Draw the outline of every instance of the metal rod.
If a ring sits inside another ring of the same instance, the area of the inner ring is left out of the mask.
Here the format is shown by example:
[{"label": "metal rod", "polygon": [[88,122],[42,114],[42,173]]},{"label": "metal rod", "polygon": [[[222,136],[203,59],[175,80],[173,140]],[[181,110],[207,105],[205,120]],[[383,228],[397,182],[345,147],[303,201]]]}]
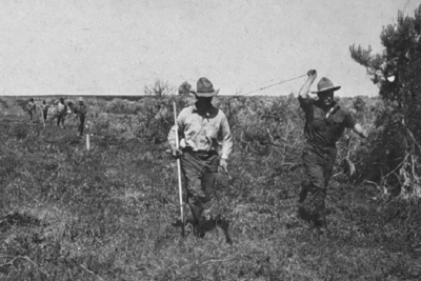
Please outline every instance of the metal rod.
[{"label": "metal rod", "polygon": [[246,95],[260,91],[274,86],[281,84],[298,79],[302,77],[306,76],[306,74],[302,75],[301,75],[297,77],[282,81],[277,83],[262,87],[258,89],[248,92],[242,95]]},{"label": "metal rod", "polygon": [[45,127],[45,122],[44,118],[43,109],[41,105],[39,106],[41,115],[41,119],[43,123],[43,127]]},{"label": "metal rod", "polygon": [[[181,165],[180,158],[177,158],[178,177],[179,197],[180,208],[181,218],[182,236],[183,238],[185,234],[184,221],[183,202],[182,190],[181,173]],[[173,104],[174,112],[175,132],[176,145],[177,151],[179,148],[178,129],[177,119],[177,115],[176,104],[174,100]]]}]

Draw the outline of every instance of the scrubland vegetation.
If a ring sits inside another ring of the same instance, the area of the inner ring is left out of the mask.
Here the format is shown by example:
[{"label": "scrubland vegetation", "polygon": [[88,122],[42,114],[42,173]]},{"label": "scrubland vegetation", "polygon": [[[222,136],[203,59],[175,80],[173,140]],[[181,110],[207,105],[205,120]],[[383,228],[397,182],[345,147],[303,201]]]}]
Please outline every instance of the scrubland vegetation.
[{"label": "scrubland vegetation", "polygon": [[[361,97],[353,100],[341,99],[340,103],[354,112],[358,119],[370,130],[370,139],[362,142],[350,132],[338,143],[339,153],[333,179],[328,190],[327,205],[330,234],[320,237],[312,222],[314,214],[310,202],[300,206],[296,203],[299,185],[303,175],[301,167],[301,152],[303,141],[303,117],[293,96],[276,98],[262,97],[240,97],[218,98],[215,102],[228,115],[234,136],[235,149],[229,163],[230,175],[219,174],[217,182],[221,205],[230,222],[230,234],[234,243],[228,246],[220,229],[209,229],[204,239],[195,238],[188,226],[186,238],[181,238],[180,229],[171,225],[178,217],[177,177],[175,161],[166,152],[166,135],[173,121],[172,100],[181,108],[193,100],[186,97],[171,96],[163,98],[143,98],[134,102],[116,98],[108,101],[97,98],[86,99],[90,109],[88,123],[92,149],[87,152],[84,140],[77,137],[77,125],[74,116],[68,116],[64,130],[57,128],[53,120],[49,120],[45,129],[39,121],[27,122],[27,115],[9,115],[18,110],[19,102],[4,98],[1,106],[10,108],[9,114],[1,116],[0,175],[0,244],[0,275],[2,280],[419,280],[421,276],[421,246],[419,242],[421,211],[417,203],[390,196],[376,186],[375,170],[369,183],[361,177],[371,172],[361,168],[371,149],[371,143],[379,133],[373,124],[377,111],[382,109],[382,100]],[[344,159],[348,159],[357,166],[357,172],[351,179],[347,173]]]},{"label": "scrubland vegetation", "polygon": [[[22,110],[26,100],[19,98],[1,98],[0,106],[0,280],[307,280],[421,280],[421,176],[420,76],[421,54],[421,5],[413,17],[399,15],[396,24],[385,27],[380,35],[385,52],[373,55],[370,48],[350,46],[351,57],[365,67],[372,80],[380,88],[379,99],[360,97],[339,100],[341,106],[353,111],[360,123],[368,129],[369,139],[361,140],[348,131],[338,143],[339,152],[327,195],[328,235],[320,235],[313,226],[314,212],[310,202],[298,206],[297,195],[303,175],[301,164],[304,120],[295,97],[219,97],[214,102],[227,114],[234,136],[234,150],[229,163],[230,175],[219,174],[217,180],[220,205],[229,221],[233,245],[226,244],[224,235],[217,229],[209,229],[203,239],[195,238],[188,227],[186,237],[181,239],[180,228],[172,225],[179,215],[176,164],[166,151],[166,135],[173,122],[172,101],[176,102],[179,109],[193,101],[186,96],[168,95],[167,84],[158,81],[145,92],[152,96],[133,99],[88,97],[89,113],[86,131],[91,135],[91,150],[85,150],[85,140],[77,137],[76,119],[70,113],[63,130],[56,127],[52,119],[44,127],[40,121],[30,122]],[[183,84],[179,90],[184,93],[188,84]],[[75,104],[69,96],[68,104]]]}]

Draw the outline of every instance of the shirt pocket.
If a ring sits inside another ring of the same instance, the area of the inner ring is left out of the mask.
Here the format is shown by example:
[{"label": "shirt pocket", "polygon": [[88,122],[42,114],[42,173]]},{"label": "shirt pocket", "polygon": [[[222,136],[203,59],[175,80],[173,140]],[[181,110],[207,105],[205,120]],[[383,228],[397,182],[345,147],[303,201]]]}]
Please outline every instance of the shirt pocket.
[{"label": "shirt pocket", "polygon": [[345,114],[341,111],[333,115],[329,118],[329,121],[332,122],[336,124],[340,124],[344,123],[345,119]]},{"label": "shirt pocket", "polygon": [[317,121],[323,121],[325,120],[325,116],[323,111],[321,110],[314,110],[313,115],[313,119]]},{"label": "shirt pocket", "polygon": [[337,112],[337,113],[329,118],[328,117],[328,122],[330,129],[331,134],[335,137],[335,141],[339,140],[339,139],[342,135],[344,131],[345,125],[344,126],[345,119],[345,115],[341,112]]},{"label": "shirt pocket", "polygon": [[211,126],[208,126],[204,128],[203,132],[207,139],[216,139],[217,137],[217,132],[216,128],[215,128]]},{"label": "shirt pocket", "polygon": [[191,137],[192,136],[196,135],[198,131],[200,128],[200,124],[198,124],[199,122],[194,118],[186,118],[183,123],[184,131],[188,133]]}]

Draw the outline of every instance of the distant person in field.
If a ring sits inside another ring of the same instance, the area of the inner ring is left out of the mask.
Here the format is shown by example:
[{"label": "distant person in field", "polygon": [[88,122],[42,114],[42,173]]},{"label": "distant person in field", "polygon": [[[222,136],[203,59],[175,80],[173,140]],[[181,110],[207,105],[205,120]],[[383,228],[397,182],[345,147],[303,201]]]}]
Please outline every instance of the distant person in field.
[{"label": "distant person in field", "polygon": [[47,120],[47,117],[49,105],[47,104],[45,100],[43,100],[41,106],[42,114],[44,122],[48,121]]},{"label": "distant person in field", "polygon": [[350,128],[361,137],[366,138],[367,134],[360,124],[357,123],[353,115],[341,107],[334,100],[334,92],[340,89],[342,86],[336,86],[327,78],[322,78],[317,85],[318,89],[316,92],[318,99],[316,100],[308,96],[310,88],[317,76],[316,70],[309,70],[307,74],[308,78],[300,90],[298,99],[301,107],[305,114],[305,120],[304,135],[306,140],[302,157],[307,179],[302,181],[299,197],[299,203],[303,203],[307,196],[308,192],[312,193],[312,198],[317,214],[316,226],[327,229],[326,218],[325,201],[327,188],[337,154],[336,143],[344,133],[345,128]]},{"label": "distant person in field", "polygon": [[[233,146],[230,128],[225,114],[219,109],[212,104],[212,98],[218,94],[219,90],[214,90],[212,83],[206,78],[200,78],[197,83],[197,89],[192,91],[195,95],[197,100],[195,104],[182,109],[177,118],[178,133],[180,141],[180,146],[177,150],[176,143],[175,125],[169,132],[168,139],[173,155],[181,159],[181,168],[185,181],[187,204],[191,210],[192,218],[183,223],[191,222],[194,228],[194,234],[200,237],[204,237],[207,226],[212,222],[223,229],[228,243],[232,243],[228,233],[228,222],[224,220],[219,212],[219,208],[214,187],[218,166],[227,172],[227,162]],[[219,142],[221,145],[221,155],[218,155]]]},{"label": "distant person in field", "polygon": [[78,129],[79,131],[79,135],[80,137],[83,136],[84,129],[85,127],[85,123],[87,111],[87,107],[82,97],[81,96],[78,100],[78,105],[79,106],[75,107],[75,112],[79,117],[79,121],[80,121]]},{"label": "distant person in field", "polygon": [[31,122],[33,119],[33,115],[36,111],[36,105],[33,98],[31,98],[28,103],[27,105],[27,109],[30,117]]},{"label": "distant person in field", "polygon": [[64,98],[60,98],[59,102],[57,106],[57,126],[63,128],[64,128],[65,117],[67,113],[67,106],[65,103]]}]

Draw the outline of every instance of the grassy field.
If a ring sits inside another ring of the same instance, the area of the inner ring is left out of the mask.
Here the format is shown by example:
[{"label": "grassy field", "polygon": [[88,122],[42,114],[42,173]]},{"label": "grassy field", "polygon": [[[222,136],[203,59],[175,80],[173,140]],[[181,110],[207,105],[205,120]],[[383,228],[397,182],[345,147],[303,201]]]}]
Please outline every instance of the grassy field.
[{"label": "grassy field", "polygon": [[[338,162],[328,192],[327,202],[329,234],[320,236],[312,221],[314,214],[310,203],[297,204],[297,195],[303,174],[300,164],[303,121],[296,102],[290,97],[266,99],[264,103],[251,104],[251,100],[217,101],[230,119],[235,141],[235,148],[229,163],[230,175],[218,174],[217,185],[221,204],[229,221],[233,245],[227,244],[221,229],[210,229],[203,239],[195,238],[188,226],[186,238],[181,238],[180,229],[171,225],[179,216],[176,163],[166,151],[165,135],[172,121],[169,101],[140,100],[135,102],[110,100],[87,99],[91,110],[89,117],[92,150],[86,151],[84,139],[77,138],[77,124],[74,116],[69,116],[64,130],[57,128],[53,120],[49,120],[44,128],[38,119],[28,123],[28,117],[11,98],[3,101],[0,119],[0,280],[260,280],[421,280],[421,207],[418,202],[403,202],[383,197],[374,185],[355,184],[346,177],[339,164],[347,152],[344,141],[340,140]],[[366,111],[357,118],[367,126],[372,126],[373,114],[368,103]],[[351,146],[362,145],[350,131]],[[179,107],[188,102],[177,100]],[[161,114],[164,107],[169,112]]]}]

